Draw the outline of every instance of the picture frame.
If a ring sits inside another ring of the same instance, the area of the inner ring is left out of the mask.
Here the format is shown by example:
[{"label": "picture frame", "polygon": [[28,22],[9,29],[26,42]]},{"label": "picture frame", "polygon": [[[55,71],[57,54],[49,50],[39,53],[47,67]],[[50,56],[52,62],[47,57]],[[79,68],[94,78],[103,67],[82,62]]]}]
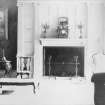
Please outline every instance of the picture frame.
[{"label": "picture frame", "polygon": [[8,37],[8,9],[6,8],[0,8],[0,39],[6,39],[7,41]]}]

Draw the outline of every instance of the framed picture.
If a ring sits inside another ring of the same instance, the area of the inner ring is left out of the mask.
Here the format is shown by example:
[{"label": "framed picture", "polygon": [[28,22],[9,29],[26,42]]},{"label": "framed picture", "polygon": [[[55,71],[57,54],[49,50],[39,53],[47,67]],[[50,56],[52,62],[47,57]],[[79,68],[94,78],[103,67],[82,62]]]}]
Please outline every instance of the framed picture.
[{"label": "framed picture", "polygon": [[2,8],[0,8],[0,39],[8,39],[8,9]]}]

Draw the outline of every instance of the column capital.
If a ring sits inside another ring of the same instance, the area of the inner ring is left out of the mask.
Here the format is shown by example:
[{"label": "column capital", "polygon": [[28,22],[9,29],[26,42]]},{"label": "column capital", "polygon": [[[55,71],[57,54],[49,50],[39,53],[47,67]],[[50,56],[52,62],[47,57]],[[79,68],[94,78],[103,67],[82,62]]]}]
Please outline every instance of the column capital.
[{"label": "column capital", "polygon": [[25,6],[27,4],[35,4],[36,0],[17,0],[17,5],[18,7]]}]

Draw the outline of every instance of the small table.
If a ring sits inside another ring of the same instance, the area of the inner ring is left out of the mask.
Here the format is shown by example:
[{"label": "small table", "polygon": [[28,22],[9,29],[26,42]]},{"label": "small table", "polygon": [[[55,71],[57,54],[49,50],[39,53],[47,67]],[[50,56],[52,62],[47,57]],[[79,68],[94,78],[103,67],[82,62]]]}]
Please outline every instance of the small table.
[{"label": "small table", "polygon": [[1,88],[3,85],[7,85],[8,87],[8,85],[19,86],[25,86],[32,85],[33,87],[33,93],[35,93],[35,83],[32,81],[25,80],[23,81],[15,80],[17,79],[12,80],[8,79],[10,80],[6,79],[1,79],[0,82]]}]

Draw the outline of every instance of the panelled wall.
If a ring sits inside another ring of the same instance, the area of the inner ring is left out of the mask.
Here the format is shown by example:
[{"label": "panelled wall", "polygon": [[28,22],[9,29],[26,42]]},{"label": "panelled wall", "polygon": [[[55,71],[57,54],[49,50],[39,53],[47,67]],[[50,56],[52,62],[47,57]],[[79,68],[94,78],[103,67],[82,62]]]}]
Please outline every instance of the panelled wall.
[{"label": "panelled wall", "polygon": [[32,56],[34,53],[34,13],[33,15],[34,8],[33,4],[29,3],[31,4],[20,4],[20,8],[18,10],[18,25],[19,23],[18,28],[18,55],[25,56]]},{"label": "panelled wall", "polygon": [[88,42],[89,40],[88,44],[89,50],[103,50],[104,48],[103,40],[104,41],[105,41],[104,36],[105,36],[104,33],[104,21],[105,21],[104,17],[105,11],[105,7],[103,3],[89,3],[88,6]]},{"label": "panelled wall", "polygon": [[[26,0],[19,0],[18,5],[18,12],[19,10],[18,17],[18,51],[17,56],[33,56],[34,54],[35,62],[34,60],[35,72],[38,72],[34,74],[41,73],[38,71],[42,71],[42,70],[41,66],[39,69],[39,65],[41,65],[42,58],[38,56],[42,55],[41,47],[39,41],[40,38],[43,37],[43,33],[42,30],[43,30],[42,26],[46,24],[49,25],[49,28],[46,35],[47,38],[55,38],[57,34],[56,30],[57,28],[58,22],[58,18],[61,17],[68,17],[69,23],[69,36],[68,34],[69,39],[78,39],[80,36],[80,32],[79,25],[82,25],[82,38],[88,40],[87,47],[87,58],[91,56],[94,53],[102,50],[105,49],[104,43],[105,37],[104,39],[105,34],[104,29],[105,28],[104,25],[105,21],[104,20],[105,8],[104,1],[95,0],[89,1],[91,0],[78,1],[74,0],[76,1],[69,0],[71,1],[65,1],[61,0],[59,3],[59,0],[53,1],[43,0],[45,1],[37,0],[39,1],[33,0],[30,1]],[[90,63],[89,59],[87,59],[88,63]],[[89,67],[92,71],[90,64]],[[89,70],[86,71],[89,72]]]}]

